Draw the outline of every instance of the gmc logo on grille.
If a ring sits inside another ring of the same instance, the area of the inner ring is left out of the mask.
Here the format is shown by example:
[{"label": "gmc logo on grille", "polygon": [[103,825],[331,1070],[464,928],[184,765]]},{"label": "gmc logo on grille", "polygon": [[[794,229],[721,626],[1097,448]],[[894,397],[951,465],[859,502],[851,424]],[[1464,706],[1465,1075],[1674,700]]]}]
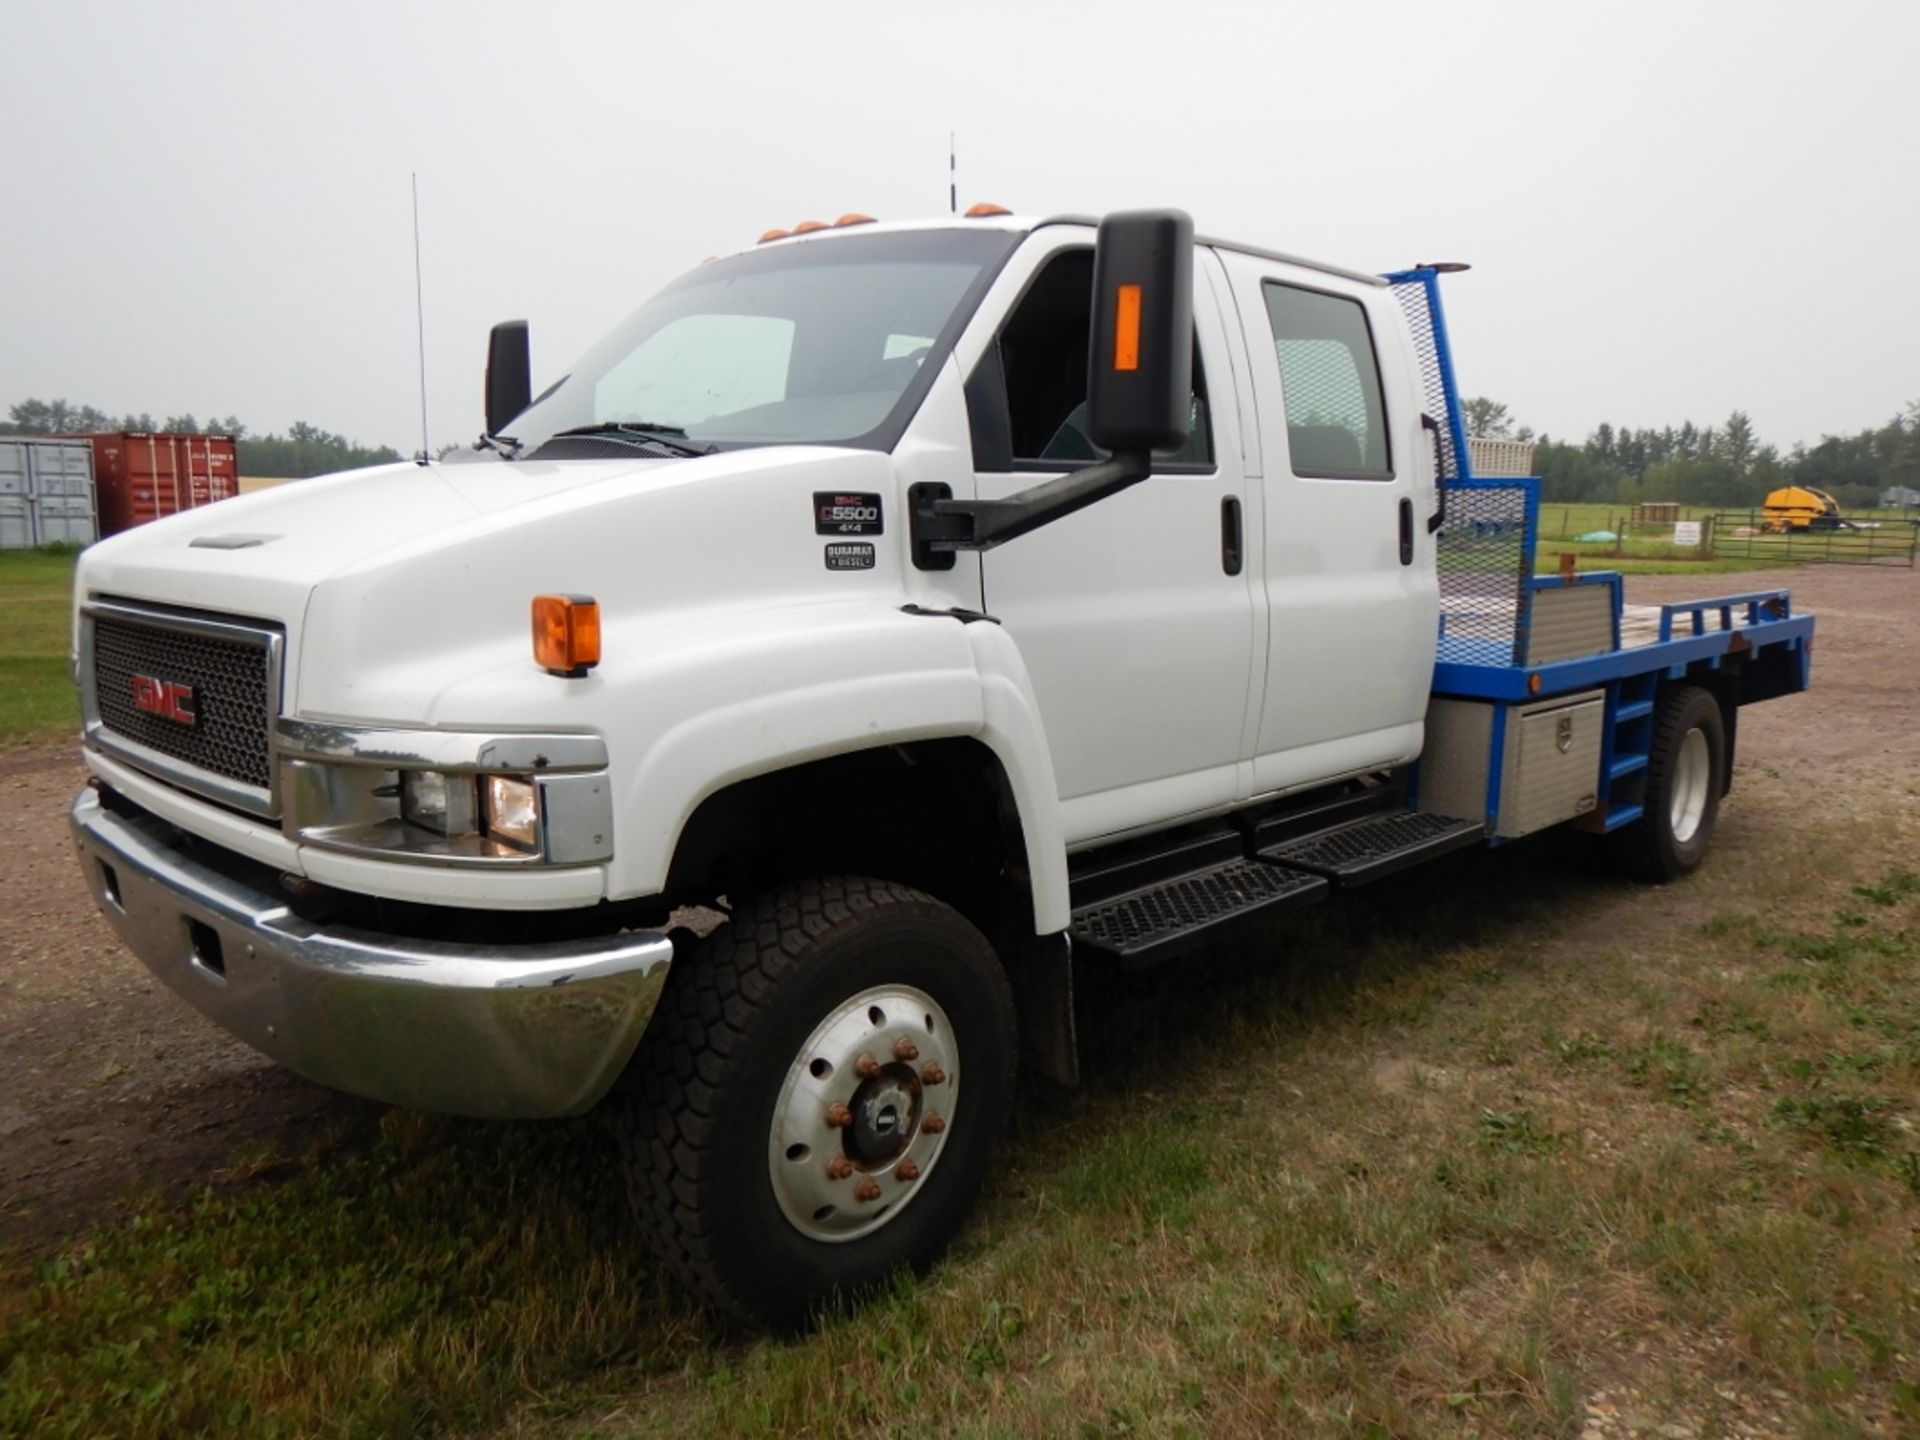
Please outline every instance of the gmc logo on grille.
[{"label": "gmc logo on grille", "polygon": [[134,708],[139,712],[156,715],[179,724],[190,726],[196,723],[197,715],[193,707],[194,692],[191,686],[142,675],[133,675],[131,681]]}]

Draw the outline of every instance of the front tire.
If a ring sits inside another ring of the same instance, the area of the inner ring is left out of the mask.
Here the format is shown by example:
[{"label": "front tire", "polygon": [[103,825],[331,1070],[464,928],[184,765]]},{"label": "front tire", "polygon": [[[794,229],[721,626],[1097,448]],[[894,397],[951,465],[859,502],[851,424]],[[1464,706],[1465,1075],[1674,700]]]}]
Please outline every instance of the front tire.
[{"label": "front tire", "polygon": [[1714,830],[1724,785],[1727,747],[1724,717],[1715,696],[1701,687],[1681,685],[1664,690],[1655,713],[1641,818],[1609,836],[1615,862],[1628,873],[1643,880],[1664,883],[1694,870],[1705,857]]},{"label": "front tire", "polygon": [[1005,974],[982,934],[955,911],[921,892],[877,880],[846,878],[802,881],[737,906],[730,921],[678,959],[615,1110],[629,1196],[650,1243],[678,1275],[718,1308],[751,1323],[788,1326],[835,1296],[864,1293],[901,1268],[922,1269],[942,1253],[973,1207],[1012,1099],[1015,1047],[1013,1002]]}]

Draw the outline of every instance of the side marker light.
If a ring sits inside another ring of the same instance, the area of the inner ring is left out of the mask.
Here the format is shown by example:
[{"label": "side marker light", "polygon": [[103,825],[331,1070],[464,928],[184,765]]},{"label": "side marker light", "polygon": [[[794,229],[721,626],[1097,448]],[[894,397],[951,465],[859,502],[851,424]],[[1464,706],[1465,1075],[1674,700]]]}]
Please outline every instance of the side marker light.
[{"label": "side marker light", "polygon": [[601,659],[600,618],[597,602],[589,596],[549,594],[536,596],[532,603],[532,630],[535,661],[551,673],[569,678],[581,678]]}]

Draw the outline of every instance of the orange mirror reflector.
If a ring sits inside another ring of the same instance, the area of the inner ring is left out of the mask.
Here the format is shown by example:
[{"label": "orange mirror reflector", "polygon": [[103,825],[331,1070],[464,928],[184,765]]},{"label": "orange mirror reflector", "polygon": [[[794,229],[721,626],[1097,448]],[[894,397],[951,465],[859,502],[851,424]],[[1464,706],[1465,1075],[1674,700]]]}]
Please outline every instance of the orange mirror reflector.
[{"label": "orange mirror reflector", "polygon": [[1116,290],[1115,330],[1113,368],[1117,371],[1136,371],[1139,367],[1139,347],[1142,297],[1141,286],[1137,284],[1121,284]]},{"label": "orange mirror reflector", "polygon": [[967,218],[982,218],[1008,215],[1012,213],[1008,208],[988,202],[979,202],[970,206],[964,213]]},{"label": "orange mirror reflector", "polygon": [[582,674],[600,661],[600,618],[597,602],[590,597],[569,595],[547,594],[534,597],[532,604],[532,629],[535,661],[547,670],[570,674]]}]

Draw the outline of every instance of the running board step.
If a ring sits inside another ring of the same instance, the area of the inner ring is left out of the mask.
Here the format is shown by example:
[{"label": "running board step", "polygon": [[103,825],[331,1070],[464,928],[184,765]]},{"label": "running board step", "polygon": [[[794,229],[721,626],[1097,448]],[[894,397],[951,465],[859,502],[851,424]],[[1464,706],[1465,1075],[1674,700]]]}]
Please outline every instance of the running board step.
[{"label": "running board step", "polygon": [[1486,833],[1484,823],[1434,814],[1404,813],[1383,818],[1362,820],[1261,849],[1259,858],[1277,865],[1317,874],[1346,887],[1368,883],[1445,853],[1483,841]]},{"label": "running board step", "polygon": [[1075,946],[1112,956],[1131,969],[1162,961],[1215,937],[1219,932],[1256,915],[1270,915],[1323,898],[1328,889],[1327,879],[1315,874],[1242,858],[1216,864],[1075,911],[1070,929]]}]

